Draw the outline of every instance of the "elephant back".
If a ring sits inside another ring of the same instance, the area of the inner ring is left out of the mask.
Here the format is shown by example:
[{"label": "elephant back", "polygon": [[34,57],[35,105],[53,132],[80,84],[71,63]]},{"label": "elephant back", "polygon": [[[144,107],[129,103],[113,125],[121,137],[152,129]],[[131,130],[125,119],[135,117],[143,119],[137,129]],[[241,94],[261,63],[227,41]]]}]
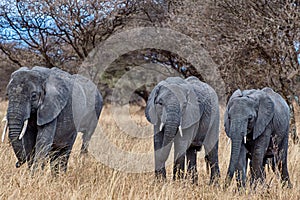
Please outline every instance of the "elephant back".
[{"label": "elephant back", "polygon": [[213,107],[218,106],[218,97],[214,89],[208,84],[201,81],[196,77],[194,76],[192,76],[185,79],[193,88],[194,92],[195,92],[199,103],[203,105],[207,105],[208,107],[215,106]]}]

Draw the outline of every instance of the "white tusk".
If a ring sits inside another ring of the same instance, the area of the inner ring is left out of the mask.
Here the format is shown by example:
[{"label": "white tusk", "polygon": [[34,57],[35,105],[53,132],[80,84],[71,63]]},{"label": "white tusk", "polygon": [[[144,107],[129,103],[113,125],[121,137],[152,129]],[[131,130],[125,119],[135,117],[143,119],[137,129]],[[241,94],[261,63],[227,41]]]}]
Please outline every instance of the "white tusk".
[{"label": "white tusk", "polygon": [[7,116],[5,115],[1,122],[3,122],[7,121]]},{"label": "white tusk", "polygon": [[162,131],[164,124],[165,123],[161,123],[159,130],[160,131]]},{"label": "white tusk", "polygon": [[5,116],[2,121],[3,122],[5,122],[5,125],[3,131],[1,140],[3,144],[7,130],[8,120],[7,122],[7,117]]},{"label": "white tusk", "polygon": [[246,144],[246,139],[247,139],[245,135],[244,137],[244,144]]},{"label": "white tusk", "polygon": [[230,137],[229,139],[228,137],[227,145],[229,145],[231,141]]},{"label": "white tusk", "polygon": [[23,125],[23,127],[21,133],[19,137],[19,140],[21,140],[25,133],[27,128],[28,123],[28,119],[26,120],[25,121]]},{"label": "white tusk", "polygon": [[179,132],[181,137],[183,137],[182,129],[181,125],[177,128],[179,128]]}]

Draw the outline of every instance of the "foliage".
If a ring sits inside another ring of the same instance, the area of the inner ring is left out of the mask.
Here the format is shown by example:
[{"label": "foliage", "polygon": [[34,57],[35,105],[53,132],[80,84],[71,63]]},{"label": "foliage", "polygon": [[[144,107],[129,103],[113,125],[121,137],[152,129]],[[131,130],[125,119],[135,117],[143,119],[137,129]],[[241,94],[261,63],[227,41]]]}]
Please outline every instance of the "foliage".
[{"label": "foliage", "polygon": [[[84,0],[86,1],[68,0],[57,1],[49,0],[42,1],[32,0],[10,0],[5,4],[1,5],[0,9],[1,31],[1,43],[0,48],[9,58],[20,66],[37,64],[49,67],[57,66],[75,72],[77,67],[95,46],[108,37],[117,29],[124,26],[125,22],[136,9],[136,5],[135,1],[125,0],[109,1]],[[18,52],[21,54],[13,54],[13,50]],[[11,48],[11,42],[16,44]],[[30,54],[25,57],[24,54]]]},{"label": "foliage", "polygon": [[245,89],[254,88],[261,88],[267,86],[271,87],[282,94],[286,97],[297,94],[296,87],[299,83],[299,59],[300,49],[296,47],[300,39],[300,7],[298,1],[271,1],[239,0],[231,1],[227,0],[209,1],[199,1],[184,0],[182,1],[173,1],[174,8],[170,16],[169,25],[203,42],[203,43],[219,66],[220,71],[227,86],[227,95],[231,94],[237,88]]}]

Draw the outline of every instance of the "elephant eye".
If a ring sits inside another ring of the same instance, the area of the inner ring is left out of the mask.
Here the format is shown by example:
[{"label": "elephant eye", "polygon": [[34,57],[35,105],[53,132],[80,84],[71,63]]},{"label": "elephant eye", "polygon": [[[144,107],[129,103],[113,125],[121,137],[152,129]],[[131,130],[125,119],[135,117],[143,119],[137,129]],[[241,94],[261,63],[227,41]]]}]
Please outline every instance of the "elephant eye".
[{"label": "elephant eye", "polygon": [[33,101],[37,100],[38,96],[36,92],[33,92],[31,95],[31,100]]},{"label": "elephant eye", "polygon": [[157,101],[158,106],[159,105],[163,105],[163,103],[160,99],[159,101]]},{"label": "elephant eye", "polygon": [[253,116],[251,114],[248,118],[249,121],[252,121],[253,120]]}]

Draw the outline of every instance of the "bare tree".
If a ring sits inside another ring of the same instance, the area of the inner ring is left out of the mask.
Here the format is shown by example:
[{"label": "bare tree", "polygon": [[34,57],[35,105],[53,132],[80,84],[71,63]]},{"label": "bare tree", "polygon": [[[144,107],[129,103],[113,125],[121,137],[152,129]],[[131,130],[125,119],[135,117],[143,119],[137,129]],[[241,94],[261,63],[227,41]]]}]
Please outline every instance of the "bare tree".
[{"label": "bare tree", "polygon": [[[65,0],[59,1],[47,0],[43,1],[33,0],[8,0],[4,3],[0,4],[0,48],[5,55],[14,63],[19,66],[26,66],[41,65],[49,67],[57,66],[66,70],[72,73],[77,72],[79,66],[94,48],[113,34],[118,31],[120,31],[138,26],[161,26],[167,10],[164,1],[142,0],[144,1],[126,0],[104,1],[94,0]],[[146,54],[141,50],[124,55],[117,61],[118,67],[112,67],[106,73],[108,77],[115,76],[114,80],[127,70],[127,65],[134,65],[135,60],[145,61],[141,55],[156,55],[157,51],[148,50]],[[110,78],[101,81],[101,90],[106,91],[113,86],[110,83]],[[148,62],[156,62],[155,58],[147,61]],[[140,92],[136,92],[140,94],[147,94],[146,92]],[[126,61],[128,57],[135,58]],[[143,97],[147,100],[147,95]]]},{"label": "bare tree", "polygon": [[[76,72],[77,68],[93,48],[116,32],[129,28],[139,26],[153,26],[168,27],[181,32],[199,41],[218,65],[222,76],[226,84],[226,93],[228,97],[235,89],[261,88],[267,85],[280,93],[291,103],[299,90],[300,80],[299,71],[300,31],[300,1],[292,0],[271,1],[267,0],[217,0],[213,1],[205,0],[201,1],[185,0],[145,0],[141,1],[127,0],[104,1],[92,0],[64,0],[60,1],[48,0],[43,1],[33,0],[6,0],[6,4],[0,3],[0,49],[14,63],[19,66],[36,64],[50,67],[58,66],[72,72]],[[174,69],[184,76],[197,75],[202,81],[207,79],[183,58],[166,51],[154,49],[144,49],[135,52],[131,52],[117,60],[118,68],[113,67],[107,71],[108,77],[121,75],[131,68],[126,67],[138,65],[142,62],[154,62]],[[147,99],[147,93],[137,91]]]},{"label": "bare tree", "polygon": [[236,89],[260,88],[268,86],[281,93],[292,106],[292,100],[297,93],[297,89],[299,84],[299,56],[300,52],[299,48],[300,34],[300,10],[299,1],[292,1],[244,0],[230,1],[232,0],[200,1],[182,0],[184,1],[172,1],[171,6],[170,18],[168,25],[202,42],[204,47],[209,51],[214,60],[219,66],[221,74],[227,86],[226,91],[228,97]]},{"label": "bare tree", "polygon": [[[5,5],[1,5],[0,10],[0,18],[1,22],[0,27],[2,31],[0,49],[13,61],[19,65],[23,65],[24,61],[12,52],[16,50],[29,52],[40,65],[45,65],[49,67],[58,66],[65,68],[69,67],[68,71],[76,71],[76,65],[83,61],[88,54],[95,46],[108,37],[117,29],[122,27],[130,16],[135,10],[136,2],[128,0],[122,0],[107,2],[108,1],[88,0],[83,1],[75,0],[65,0],[59,1],[47,0],[43,1],[33,0],[9,0]],[[16,45],[12,48],[10,48],[13,41]],[[32,59],[27,62],[32,62]]]}]

